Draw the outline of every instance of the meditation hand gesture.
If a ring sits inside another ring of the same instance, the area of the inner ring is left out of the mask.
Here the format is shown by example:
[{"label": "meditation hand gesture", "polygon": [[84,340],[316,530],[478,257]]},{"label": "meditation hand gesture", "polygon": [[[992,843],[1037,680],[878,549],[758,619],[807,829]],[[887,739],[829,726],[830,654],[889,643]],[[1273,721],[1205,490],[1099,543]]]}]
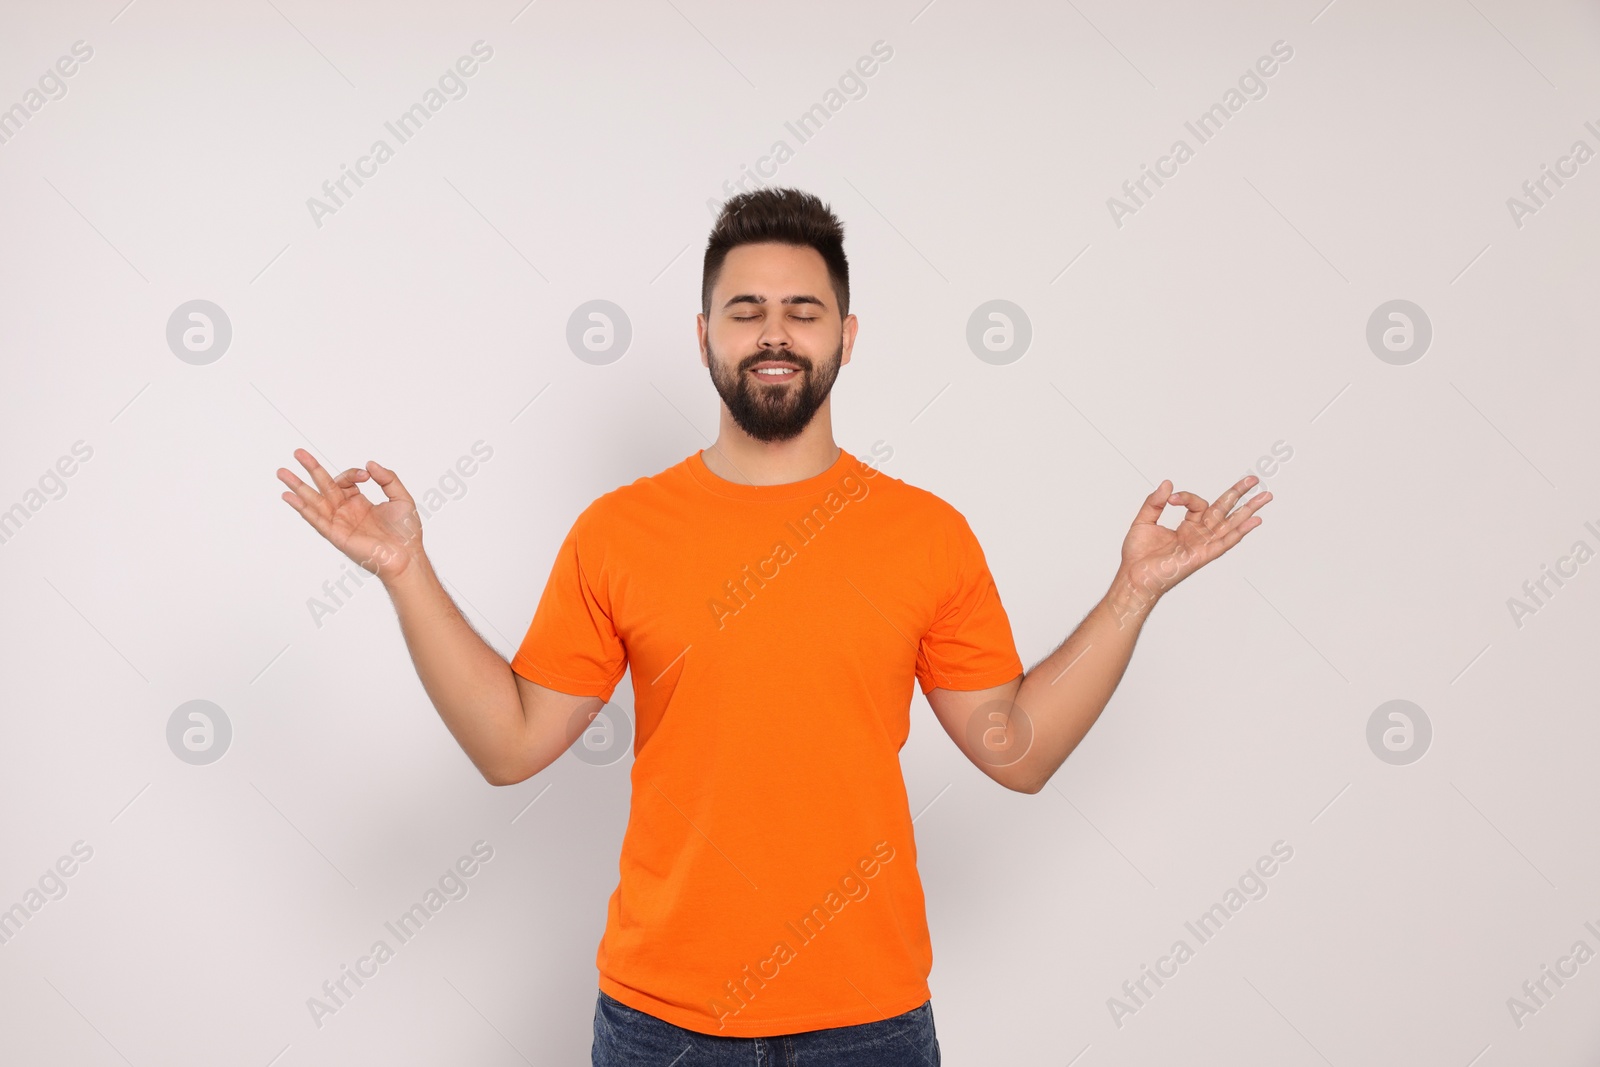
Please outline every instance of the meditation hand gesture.
[{"label": "meditation hand gesture", "polygon": [[[293,492],[283,492],[282,498],[297,509],[301,516],[341,552],[386,583],[399,576],[421,552],[421,523],[413,500],[394,472],[370,460],[365,468],[352,468],[335,477],[330,476],[306,449],[297,449],[294,454],[314,479],[317,489],[309,487],[287,468],[280,468],[276,474]],[[388,500],[373,506],[356,484],[370,478],[383,490]]]},{"label": "meditation hand gesture", "polygon": [[[1241,506],[1233,508],[1244,492],[1259,480],[1251,474],[1231,487],[1213,504],[1190,492],[1171,492],[1172,483],[1165,479],[1143,504],[1126,537],[1122,549],[1121,573],[1145,599],[1156,599],[1199,568],[1220,556],[1263,521],[1253,513],[1273,498],[1270,492],[1261,492]],[[1163,511],[1167,505],[1185,506],[1187,511],[1177,528],[1169,529],[1159,523]]]}]

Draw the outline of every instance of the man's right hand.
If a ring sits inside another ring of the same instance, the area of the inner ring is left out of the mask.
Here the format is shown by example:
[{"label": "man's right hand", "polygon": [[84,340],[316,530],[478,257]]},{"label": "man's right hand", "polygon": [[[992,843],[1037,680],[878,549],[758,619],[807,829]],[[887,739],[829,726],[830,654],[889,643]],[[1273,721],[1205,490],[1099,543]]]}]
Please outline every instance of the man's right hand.
[{"label": "man's right hand", "polygon": [[[281,495],[309,524],[349,558],[387,583],[401,576],[422,553],[420,517],[413,500],[394,472],[371,460],[365,468],[352,468],[333,478],[308,451],[299,448],[293,454],[309,472],[317,488],[309,487],[287,468],[279,468],[276,476],[293,490]],[[357,484],[370,478],[383,490],[388,500],[375,506],[364,496]]]}]

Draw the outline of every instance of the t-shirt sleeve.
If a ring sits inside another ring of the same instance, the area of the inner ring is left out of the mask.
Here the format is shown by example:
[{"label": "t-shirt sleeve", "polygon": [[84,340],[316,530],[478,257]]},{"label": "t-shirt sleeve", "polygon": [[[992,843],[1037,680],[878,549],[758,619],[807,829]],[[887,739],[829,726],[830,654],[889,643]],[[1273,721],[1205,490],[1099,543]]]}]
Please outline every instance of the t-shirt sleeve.
[{"label": "t-shirt sleeve", "polygon": [[935,688],[954,690],[977,690],[999,685],[1024,673],[1010,624],[980,545],[963,516],[955,513],[943,559],[945,596],[927,632],[921,637],[916,663],[916,675],[924,695]]},{"label": "t-shirt sleeve", "polygon": [[604,583],[592,581],[584,548],[591,547],[584,538],[591,536],[587,511],[576,520],[559,549],[531,623],[510,665],[516,673],[543,686],[571,695],[596,696],[609,701],[627,666],[625,647],[614,625]]}]

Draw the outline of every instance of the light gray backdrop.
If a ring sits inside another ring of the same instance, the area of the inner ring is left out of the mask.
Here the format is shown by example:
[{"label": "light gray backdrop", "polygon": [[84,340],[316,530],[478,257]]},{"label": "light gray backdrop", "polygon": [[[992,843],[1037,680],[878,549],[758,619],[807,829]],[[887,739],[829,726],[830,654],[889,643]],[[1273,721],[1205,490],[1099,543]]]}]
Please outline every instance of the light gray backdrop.
[{"label": "light gray backdrop", "polygon": [[[719,406],[693,342],[703,246],[717,204],[748,176],[818,192],[846,221],[861,336],[833,392],[838,441],[958,506],[982,539],[1028,665],[1050,652],[1104,591],[1139,501],[1164,477],[1210,498],[1254,468],[1276,496],[1257,532],[1161,603],[1105,716],[1040,795],[1009,794],[965,762],[918,695],[904,759],[935,946],[934,1006],[947,1064],[1579,1065],[1600,1054],[1600,910],[1593,672],[1600,538],[1593,438],[1600,13],[1579,2],[924,3],[761,5],[681,1],[319,5],[300,0],[72,2],[0,12],[0,289],[3,674],[0,1062],[23,1064],[587,1063],[599,940],[627,811],[629,763],[564,758],[530,782],[494,789],[476,774],[421,691],[387,600],[280,500],[274,472],[304,445],[335,471],[376,457],[424,494],[431,555],[475,625],[507,656],[522,637],[563,533],[588,501],[710,443]],[[385,929],[477,844],[491,854],[406,944]],[[382,938],[395,954],[336,1006],[322,991]],[[1227,920],[1204,942],[1188,927],[1216,904]],[[417,104],[407,137],[388,128]]]}]

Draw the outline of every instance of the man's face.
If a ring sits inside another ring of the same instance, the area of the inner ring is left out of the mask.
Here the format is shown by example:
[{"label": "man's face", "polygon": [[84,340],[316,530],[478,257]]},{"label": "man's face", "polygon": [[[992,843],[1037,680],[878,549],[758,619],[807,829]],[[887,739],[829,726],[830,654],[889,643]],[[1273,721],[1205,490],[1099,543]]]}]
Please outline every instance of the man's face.
[{"label": "man's face", "polygon": [[[752,437],[767,442],[790,440],[801,433],[826,401],[841,366],[848,361],[857,323],[853,314],[842,321],[825,263],[820,254],[808,246],[763,243],[737,246],[728,253],[712,294],[710,314],[699,316],[703,362],[737,426]],[[776,373],[762,373],[760,367],[768,367]]]}]

